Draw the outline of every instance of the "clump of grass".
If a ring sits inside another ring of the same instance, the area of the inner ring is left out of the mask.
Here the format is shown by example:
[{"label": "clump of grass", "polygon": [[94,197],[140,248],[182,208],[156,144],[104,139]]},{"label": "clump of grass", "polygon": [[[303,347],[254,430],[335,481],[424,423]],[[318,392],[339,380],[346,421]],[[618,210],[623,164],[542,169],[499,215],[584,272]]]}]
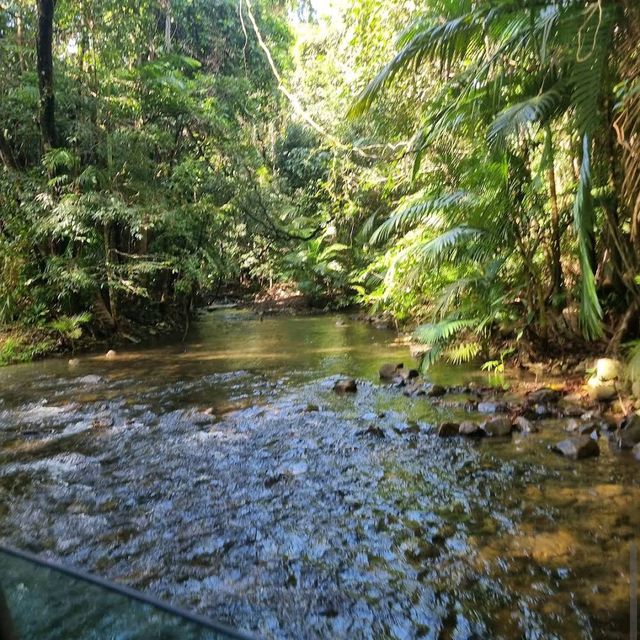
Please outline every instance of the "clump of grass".
[{"label": "clump of grass", "polygon": [[49,336],[40,333],[29,331],[22,332],[18,330],[5,335],[0,335],[0,366],[5,366],[11,364],[28,362],[53,352],[57,346],[57,341]]}]

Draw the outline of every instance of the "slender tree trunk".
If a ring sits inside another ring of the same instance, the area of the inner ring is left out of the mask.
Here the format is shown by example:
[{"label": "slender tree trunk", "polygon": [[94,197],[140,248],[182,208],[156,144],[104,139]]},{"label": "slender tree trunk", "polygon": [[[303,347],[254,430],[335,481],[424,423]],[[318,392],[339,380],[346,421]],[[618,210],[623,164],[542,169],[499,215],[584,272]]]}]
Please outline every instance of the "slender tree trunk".
[{"label": "slender tree trunk", "polygon": [[563,288],[563,278],[561,260],[561,243],[560,220],[556,182],[555,159],[553,148],[553,141],[551,129],[548,125],[546,133],[548,137],[549,151],[549,157],[548,176],[552,217],[551,218],[552,228],[551,249],[553,292],[555,296],[559,296],[562,292]]},{"label": "slender tree trunk", "polygon": [[18,56],[21,73],[25,73],[26,68],[23,45],[24,47],[23,26],[23,22],[21,14],[18,12],[16,19],[16,41],[18,49]]},{"label": "slender tree trunk", "polygon": [[6,139],[2,130],[0,128],[0,160],[4,166],[10,169],[17,169],[17,164],[14,157],[11,149]]},{"label": "slender tree trunk", "polygon": [[37,48],[37,65],[40,99],[40,125],[43,144],[45,148],[56,147],[55,106],[53,80],[53,24],[55,0],[38,0],[38,25]]},{"label": "slender tree trunk", "polygon": [[164,43],[165,53],[169,53],[171,50],[171,25],[172,11],[171,0],[165,0],[165,20]]},{"label": "slender tree trunk", "polygon": [[115,231],[113,223],[106,223],[103,230],[104,236],[105,266],[106,270],[108,295],[110,311],[114,327],[117,327],[119,314],[117,294],[115,286],[115,273],[114,266],[116,258],[116,252]]}]

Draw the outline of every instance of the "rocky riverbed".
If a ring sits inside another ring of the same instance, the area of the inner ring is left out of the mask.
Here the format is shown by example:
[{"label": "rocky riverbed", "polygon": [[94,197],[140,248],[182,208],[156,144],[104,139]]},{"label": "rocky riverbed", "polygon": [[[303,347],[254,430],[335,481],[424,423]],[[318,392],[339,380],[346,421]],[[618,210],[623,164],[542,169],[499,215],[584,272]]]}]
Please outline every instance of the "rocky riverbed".
[{"label": "rocky riverbed", "polygon": [[[440,373],[439,382],[419,380],[398,388],[378,382],[378,369],[387,348],[382,332],[359,326],[351,336],[349,356],[335,349],[337,338],[347,329],[329,318],[279,319],[242,324],[245,359],[217,360],[221,341],[201,339],[190,356],[148,354],[114,361],[83,360],[73,372],[34,371],[30,389],[16,379],[0,406],[0,540],[92,571],[268,638],[514,638],[622,638],[628,635],[629,546],[640,526],[638,465],[629,450],[620,450],[608,429],[599,429],[598,457],[574,461],[551,451],[573,426],[606,419],[606,415],[565,415],[570,402],[555,391],[554,399],[511,396],[465,380]],[[438,436],[443,424],[480,424],[505,417],[511,422],[509,437]],[[301,340],[290,345],[291,352],[275,350],[274,334],[301,330]],[[334,390],[340,372],[354,374],[357,390]],[[227,339],[240,320],[232,315],[215,328]],[[537,428],[512,429],[520,417]],[[554,408],[538,413],[538,404]]]}]

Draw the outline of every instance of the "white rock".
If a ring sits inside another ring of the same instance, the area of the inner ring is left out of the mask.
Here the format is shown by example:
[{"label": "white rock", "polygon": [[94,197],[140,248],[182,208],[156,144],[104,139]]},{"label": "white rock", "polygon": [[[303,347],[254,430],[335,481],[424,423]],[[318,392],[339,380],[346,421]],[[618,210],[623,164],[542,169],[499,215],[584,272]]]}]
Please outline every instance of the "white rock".
[{"label": "white rock", "polygon": [[592,400],[601,401],[608,401],[617,397],[618,393],[615,381],[603,381],[596,376],[592,376],[587,383],[587,390]]},{"label": "white rock", "polygon": [[604,382],[613,380],[622,379],[624,369],[622,363],[618,360],[607,358],[601,358],[596,361],[596,375],[598,379]]}]

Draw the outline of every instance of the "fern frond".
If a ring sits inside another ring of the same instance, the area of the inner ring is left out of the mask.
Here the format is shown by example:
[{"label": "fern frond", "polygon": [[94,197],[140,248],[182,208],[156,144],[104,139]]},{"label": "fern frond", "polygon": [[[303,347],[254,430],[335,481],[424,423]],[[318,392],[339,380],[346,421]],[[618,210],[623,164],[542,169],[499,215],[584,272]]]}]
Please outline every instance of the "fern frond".
[{"label": "fern frond", "polygon": [[451,346],[444,350],[443,355],[446,360],[452,364],[457,365],[471,361],[479,355],[482,349],[482,347],[480,343],[476,341],[465,342]]}]

